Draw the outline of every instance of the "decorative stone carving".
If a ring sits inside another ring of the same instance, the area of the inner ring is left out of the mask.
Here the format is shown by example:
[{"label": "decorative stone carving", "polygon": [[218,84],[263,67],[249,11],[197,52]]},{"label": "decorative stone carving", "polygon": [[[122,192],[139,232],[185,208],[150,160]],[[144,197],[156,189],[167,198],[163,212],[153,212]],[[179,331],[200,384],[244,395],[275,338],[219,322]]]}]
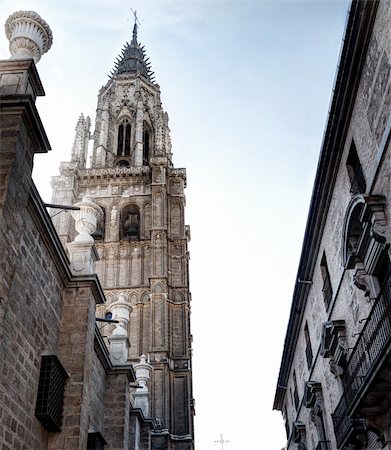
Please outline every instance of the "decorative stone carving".
[{"label": "decorative stone carving", "polygon": [[5,24],[6,37],[10,41],[9,48],[11,55],[11,59],[19,59],[32,58],[36,64],[38,63],[42,55],[48,51],[52,45],[53,39],[52,32],[48,24],[34,11],[17,11],[9,16]]},{"label": "decorative stone carving", "polygon": [[300,450],[306,450],[306,432],[304,423],[300,421],[294,421],[293,424],[293,442],[297,444],[297,448]]},{"label": "decorative stone carving", "polygon": [[93,242],[94,240],[91,235],[95,232],[97,224],[97,220],[101,219],[103,215],[103,211],[101,207],[97,204],[92,196],[87,195],[82,198],[82,201],[75,204],[74,206],[80,207],[80,210],[76,211],[72,211],[72,216],[75,220],[75,227],[79,234],[75,237],[75,242]]},{"label": "decorative stone carving", "polygon": [[345,320],[336,320],[323,323],[320,354],[325,358],[330,358],[330,370],[336,377],[342,375],[344,366],[346,362],[347,346],[345,338],[346,334]]},{"label": "decorative stone carving", "polygon": [[133,365],[136,375],[136,379],[138,383],[139,387],[134,395],[135,401],[135,406],[141,409],[146,417],[150,416],[149,415],[149,395],[148,384],[150,376],[152,370],[152,366],[147,359],[146,355],[141,355],[139,363]]},{"label": "decorative stone carving", "polygon": [[124,293],[119,293],[115,302],[111,303],[110,308],[114,320],[118,320],[118,323],[111,336],[108,337],[110,348],[110,356],[113,364],[127,364],[129,346],[130,345],[126,329],[129,322],[130,314],[132,309]]}]

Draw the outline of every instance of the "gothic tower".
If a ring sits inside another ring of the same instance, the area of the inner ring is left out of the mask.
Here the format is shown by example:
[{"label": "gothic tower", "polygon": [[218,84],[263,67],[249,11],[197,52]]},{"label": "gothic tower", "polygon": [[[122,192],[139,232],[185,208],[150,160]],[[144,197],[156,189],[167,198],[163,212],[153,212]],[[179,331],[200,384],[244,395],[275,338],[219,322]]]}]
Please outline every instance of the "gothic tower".
[{"label": "gothic tower", "polygon": [[[126,329],[128,341],[126,362],[137,368],[140,362],[151,368],[147,394],[144,389],[134,393],[135,407],[140,407],[147,416],[155,420],[164,438],[158,448],[193,450],[193,414],[190,318],[190,302],[187,243],[190,239],[190,230],[184,221],[186,170],[173,167],[168,114],[162,109],[159,86],[155,81],[143,48],[138,41],[136,24],[131,42],[125,44],[108,82],[99,90],[94,132],[90,133],[90,119],[81,115],[78,121],[70,162],[61,163],[59,176],[53,178],[53,203],[73,205],[87,195],[92,196],[103,210],[102,219],[98,222],[94,237],[98,258],[96,270],[107,300],[105,305],[98,307],[97,316],[115,319]],[[64,245],[73,240],[75,235],[74,223],[69,214],[62,213],[52,219]],[[115,335],[115,324],[108,323],[104,328],[108,347],[115,350],[114,342],[109,337]],[[90,165],[87,164],[89,142],[92,138],[93,144]]]}]

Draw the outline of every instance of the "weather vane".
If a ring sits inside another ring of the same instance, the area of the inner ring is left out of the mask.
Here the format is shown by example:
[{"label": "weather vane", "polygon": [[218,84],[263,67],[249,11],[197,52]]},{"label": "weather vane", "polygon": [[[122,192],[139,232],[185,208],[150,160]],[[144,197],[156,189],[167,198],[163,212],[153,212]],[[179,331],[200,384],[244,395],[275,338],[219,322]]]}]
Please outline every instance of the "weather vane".
[{"label": "weather vane", "polygon": [[221,449],[224,450],[224,443],[228,443],[230,441],[228,440],[224,440],[222,433],[220,439],[220,440],[213,441],[216,443],[220,443],[221,445]]}]

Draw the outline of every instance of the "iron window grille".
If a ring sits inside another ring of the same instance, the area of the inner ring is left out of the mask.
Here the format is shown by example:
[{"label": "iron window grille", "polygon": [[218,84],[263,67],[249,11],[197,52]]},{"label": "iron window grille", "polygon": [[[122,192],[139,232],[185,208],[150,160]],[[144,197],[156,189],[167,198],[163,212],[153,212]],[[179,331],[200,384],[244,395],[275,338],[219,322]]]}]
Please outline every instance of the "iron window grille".
[{"label": "iron window grille", "polygon": [[61,431],[64,397],[65,383],[68,375],[56,355],[46,355],[42,356],[37,398],[35,413],[37,418],[48,431],[56,432]]}]

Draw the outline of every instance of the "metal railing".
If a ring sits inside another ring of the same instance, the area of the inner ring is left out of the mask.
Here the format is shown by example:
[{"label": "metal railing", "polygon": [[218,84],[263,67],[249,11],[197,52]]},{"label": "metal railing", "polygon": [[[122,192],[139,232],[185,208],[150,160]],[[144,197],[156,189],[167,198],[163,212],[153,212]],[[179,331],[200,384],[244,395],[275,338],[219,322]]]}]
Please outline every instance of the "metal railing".
[{"label": "metal railing", "polygon": [[377,367],[379,362],[385,351],[391,343],[391,276],[389,275],[374,304],[372,309],[358,338],[349,359],[343,375],[343,383],[345,387],[344,395],[342,397],[333,414],[333,420],[337,443],[341,442],[353,422],[350,418],[351,410],[357,400],[362,389],[369,377]]}]

